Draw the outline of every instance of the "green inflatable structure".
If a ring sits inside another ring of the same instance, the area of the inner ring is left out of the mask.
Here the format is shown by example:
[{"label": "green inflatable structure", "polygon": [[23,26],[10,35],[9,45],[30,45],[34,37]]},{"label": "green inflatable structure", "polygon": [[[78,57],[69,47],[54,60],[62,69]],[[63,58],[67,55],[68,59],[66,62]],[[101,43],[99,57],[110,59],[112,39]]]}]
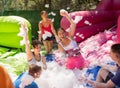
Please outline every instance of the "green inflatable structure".
[{"label": "green inflatable structure", "polygon": [[27,24],[28,30],[28,35],[30,43],[31,41],[31,26],[30,22],[25,19],[25,18],[17,16],[0,16],[0,46],[3,46],[13,48],[20,48],[24,49],[24,45],[21,45],[21,40],[22,42],[23,38],[22,36],[19,36],[20,31],[21,27],[21,22],[25,22]]}]

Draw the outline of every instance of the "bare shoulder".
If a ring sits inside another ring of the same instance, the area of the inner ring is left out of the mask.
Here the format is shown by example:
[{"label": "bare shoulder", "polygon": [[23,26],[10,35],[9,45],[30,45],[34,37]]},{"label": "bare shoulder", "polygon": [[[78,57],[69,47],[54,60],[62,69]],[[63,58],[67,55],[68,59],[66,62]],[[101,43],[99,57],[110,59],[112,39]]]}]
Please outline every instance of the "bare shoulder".
[{"label": "bare shoulder", "polygon": [[39,25],[41,25],[43,21],[39,21]]},{"label": "bare shoulder", "polygon": [[42,19],[41,21],[40,19],[39,24],[43,23]]}]

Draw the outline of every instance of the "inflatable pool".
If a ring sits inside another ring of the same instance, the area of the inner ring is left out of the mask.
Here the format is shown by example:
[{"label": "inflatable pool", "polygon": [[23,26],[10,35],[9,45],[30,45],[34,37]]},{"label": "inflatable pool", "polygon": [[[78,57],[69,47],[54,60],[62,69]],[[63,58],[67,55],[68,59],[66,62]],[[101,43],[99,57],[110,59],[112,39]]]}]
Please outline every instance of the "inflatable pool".
[{"label": "inflatable pool", "polygon": [[31,41],[31,25],[29,21],[28,21],[24,18],[17,16],[0,16],[0,46],[10,47],[15,48],[24,48],[22,47],[24,46],[20,45],[20,41],[24,38],[21,36],[19,36],[21,26],[21,22],[26,22],[29,30],[28,29],[29,34],[28,32],[29,38]]}]

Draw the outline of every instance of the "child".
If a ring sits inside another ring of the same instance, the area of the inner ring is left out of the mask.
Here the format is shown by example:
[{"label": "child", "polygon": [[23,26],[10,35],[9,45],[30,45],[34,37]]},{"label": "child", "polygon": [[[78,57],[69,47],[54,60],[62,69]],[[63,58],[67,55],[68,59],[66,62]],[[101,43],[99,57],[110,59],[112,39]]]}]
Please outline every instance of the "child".
[{"label": "child", "polygon": [[28,35],[26,23],[23,23],[22,25],[22,29],[23,29],[25,33],[24,38],[26,47],[26,51],[28,60],[28,63],[29,65],[34,64],[41,66],[42,68],[46,70],[47,69],[46,60],[44,56],[41,56],[40,52],[41,48],[41,45],[39,41],[38,40],[34,40],[32,43],[33,53],[30,49],[30,45],[28,41]]},{"label": "child", "polygon": [[29,66],[29,70],[24,73],[20,74],[20,76],[15,80],[14,84],[15,88],[38,88],[37,84],[34,82],[35,79],[40,77],[41,71],[41,67],[33,64]]}]

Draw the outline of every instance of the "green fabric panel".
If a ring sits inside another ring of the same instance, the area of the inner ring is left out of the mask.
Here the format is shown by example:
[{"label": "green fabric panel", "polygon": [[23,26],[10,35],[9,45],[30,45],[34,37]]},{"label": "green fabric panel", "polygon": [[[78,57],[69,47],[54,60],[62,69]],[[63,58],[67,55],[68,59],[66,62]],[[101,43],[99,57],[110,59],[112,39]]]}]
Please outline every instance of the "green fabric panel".
[{"label": "green fabric panel", "polygon": [[0,47],[0,52],[3,53],[7,52],[9,49],[8,48]]},{"label": "green fabric panel", "polygon": [[24,21],[25,23],[26,21],[29,30],[28,31],[28,36],[31,43],[32,38],[31,37],[31,26],[30,22],[23,18],[18,16],[1,16],[0,19],[0,46],[10,47],[15,48],[20,48],[25,49],[23,47],[25,46],[20,46],[20,42],[23,38],[19,36],[18,35],[19,31],[20,33],[20,27],[21,27],[20,23]]},{"label": "green fabric panel", "polygon": [[22,37],[17,36],[18,33],[0,33],[0,45],[2,46],[6,46],[16,48],[21,48],[23,46],[20,46],[20,40],[22,40]]}]

